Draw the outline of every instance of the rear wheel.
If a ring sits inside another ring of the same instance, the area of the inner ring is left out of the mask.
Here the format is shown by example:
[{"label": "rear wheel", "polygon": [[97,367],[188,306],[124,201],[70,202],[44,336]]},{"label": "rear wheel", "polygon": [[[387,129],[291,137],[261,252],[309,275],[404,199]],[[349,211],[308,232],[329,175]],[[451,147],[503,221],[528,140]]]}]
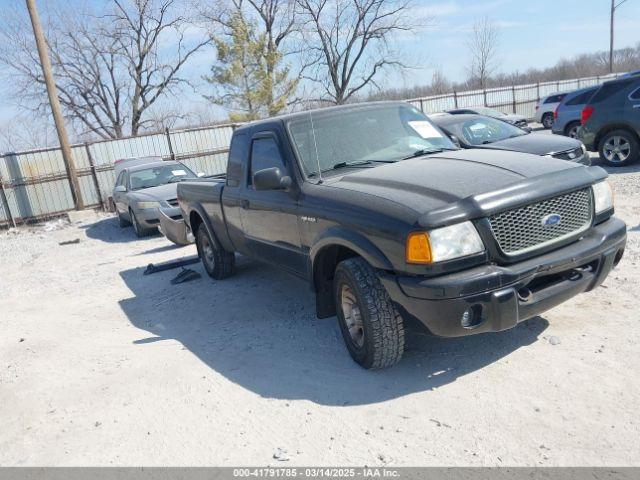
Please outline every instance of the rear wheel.
[{"label": "rear wheel", "polygon": [[542,120],[542,124],[545,129],[549,129],[552,128],[554,121],[554,117],[553,113],[549,112],[543,115]]},{"label": "rear wheel", "polygon": [[623,166],[633,162],[637,161],[640,156],[640,146],[635,136],[626,130],[615,130],[606,134],[602,139],[599,146],[599,154],[602,161],[611,166]]},{"label": "rear wheel", "polygon": [[565,128],[565,135],[571,138],[576,138],[578,134],[578,131],[580,127],[580,122],[570,122]]},{"label": "rear wheel", "polygon": [[196,232],[196,243],[199,256],[209,276],[215,279],[223,279],[229,277],[234,273],[235,261],[235,256],[233,252],[229,252],[218,246],[215,241],[211,238],[205,226],[201,223]]},{"label": "rear wheel", "polygon": [[338,321],[347,348],[352,358],[365,369],[378,369],[393,366],[400,360],[404,351],[404,329],[403,320],[371,266],[361,258],[352,258],[342,262],[337,266],[334,279],[334,291]]}]

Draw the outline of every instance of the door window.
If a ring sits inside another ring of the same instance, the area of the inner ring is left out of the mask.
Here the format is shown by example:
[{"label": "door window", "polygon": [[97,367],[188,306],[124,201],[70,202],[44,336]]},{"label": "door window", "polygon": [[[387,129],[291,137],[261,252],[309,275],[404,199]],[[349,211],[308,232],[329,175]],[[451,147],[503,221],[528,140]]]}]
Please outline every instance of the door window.
[{"label": "door window", "polygon": [[252,141],[251,162],[248,183],[250,185],[252,184],[253,174],[258,171],[269,168],[276,167],[280,169],[283,175],[286,174],[284,162],[277,144],[274,138],[270,137],[265,138],[259,138]]}]

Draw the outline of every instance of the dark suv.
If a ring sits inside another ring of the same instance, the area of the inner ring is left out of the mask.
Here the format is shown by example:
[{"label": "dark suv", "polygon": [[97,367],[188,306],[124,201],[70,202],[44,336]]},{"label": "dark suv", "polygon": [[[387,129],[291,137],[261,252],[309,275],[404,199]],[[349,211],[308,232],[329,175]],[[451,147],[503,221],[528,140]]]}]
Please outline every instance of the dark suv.
[{"label": "dark suv", "polygon": [[607,82],[601,86],[582,111],[581,118],[582,127],[579,132],[579,137],[589,151],[598,151],[601,159],[605,163],[612,166],[623,166],[640,159],[640,73]]}]

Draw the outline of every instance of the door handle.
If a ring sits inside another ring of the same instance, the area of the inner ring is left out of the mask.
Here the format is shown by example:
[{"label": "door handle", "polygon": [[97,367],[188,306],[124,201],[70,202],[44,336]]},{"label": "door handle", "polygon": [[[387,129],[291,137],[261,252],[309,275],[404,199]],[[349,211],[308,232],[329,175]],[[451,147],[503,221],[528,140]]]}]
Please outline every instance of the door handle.
[{"label": "door handle", "polygon": [[250,205],[250,202],[248,200],[244,199],[243,198],[240,202],[240,205],[242,209],[248,209]]}]

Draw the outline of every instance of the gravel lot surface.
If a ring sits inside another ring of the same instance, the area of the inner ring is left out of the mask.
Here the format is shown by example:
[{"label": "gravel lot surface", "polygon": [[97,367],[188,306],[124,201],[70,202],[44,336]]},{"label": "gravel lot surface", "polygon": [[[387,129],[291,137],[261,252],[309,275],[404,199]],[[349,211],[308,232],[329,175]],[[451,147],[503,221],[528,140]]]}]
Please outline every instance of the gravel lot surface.
[{"label": "gravel lot surface", "polygon": [[274,269],[241,259],[237,276],[217,283],[208,278],[200,264],[192,266],[203,278],[177,286],[169,284],[177,270],[142,276],[146,264],[194,255],[195,247],[175,248],[160,236],[137,241],[131,229],[119,230],[115,218],[105,216],[92,223],[76,225],[53,222],[42,227],[0,232],[0,465],[496,465],[640,465],[640,317],[638,313],[640,246],[640,167],[612,170],[618,213],[629,225],[626,257],[603,285],[507,332],[457,339],[436,339],[411,331],[404,360],[394,368],[378,372],[363,371],[350,360],[334,319],[315,320],[312,294],[306,284]]}]

